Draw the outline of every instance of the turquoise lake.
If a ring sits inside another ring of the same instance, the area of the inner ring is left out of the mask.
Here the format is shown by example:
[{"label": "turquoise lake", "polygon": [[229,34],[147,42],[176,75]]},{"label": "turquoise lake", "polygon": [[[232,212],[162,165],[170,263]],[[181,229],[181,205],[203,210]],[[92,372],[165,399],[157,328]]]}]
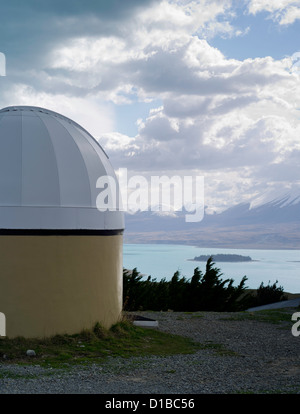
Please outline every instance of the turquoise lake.
[{"label": "turquoise lake", "polygon": [[165,278],[169,280],[178,269],[183,277],[192,278],[194,268],[197,267],[204,272],[205,270],[205,262],[197,262],[188,260],[200,255],[211,255],[220,253],[225,254],[237,254],[251,257],[253,261],[249,262],[237,262],[231,263],[219,262],[215,264],[220,268],[223,275],[221,279],[233,278],[235,287],[245,274],[248,278],[246,285],[250,288],[257,289],[262,281],[266,286],[270,281],[273,285],[278,280],[277,286],[282,286],[286,292],[296,293],[300,293],[300,250],[263,250],[241,249],[211,248],[203,248],[184,245],[162,244],[124,244],[123,251],[123,268],[132,269],[136,267],[139,272],[145,275],[150,275],[158,280]]}]

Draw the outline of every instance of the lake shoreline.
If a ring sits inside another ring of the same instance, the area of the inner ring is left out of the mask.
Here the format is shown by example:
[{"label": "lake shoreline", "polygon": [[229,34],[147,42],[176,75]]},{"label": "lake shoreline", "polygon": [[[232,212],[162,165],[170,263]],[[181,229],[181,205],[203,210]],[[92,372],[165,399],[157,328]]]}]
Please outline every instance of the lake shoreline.
[{"label": "lake shoreline", "polygon": [[264,251],[273,250],[278,250],[287,251],[291,250],[296,251],[300,251],[300,246],[298,247],[282,245],[283,246],[273,245],[271,244],[267,247],[263,247],[256,244],[246,244],[241,247],[240,245],[226,243],[221,245],[222,244],[212,244],[210,243],[206,245],[198,244],[194,241],[190,241],[180,240],[181,241],[163,240],[158,239],[152,240],[143,240],[132,238],[131,240],[126,234],[124,244],[130,245],[134,244],[143,245],[151,245],[155,244],[162,245],[170,245],[174,246],[178,245],[198,248],[213,249],[221,249],[244,250],[259,250]]},{"label": "lake shoreline", "polygon": [[239,263],[252,262],[253,260],[250,256],[246,256],[238,254],[231,254],[217,253],[215,254],[209,254],[196,256],[191,260],[198,262],[207,262],[211,257],[213,261],[213,262],[230,263]]},{"label": "lake shoreline", "polygon": [[[228,261],[215,260],[213,257],[213,262],[216,263],[247,263],[256,262],[260,262],[260,260],[253,259],[246,261],[234,261],[226,260]],[[185,259],[188,261],[203,263],[204,263],[208,260],[201,260],[189,259]],[[297,261],[289,261],[294,263]]]},{"label": "lake shoreline", "polygon": [[[298,251],[292,250],[284,250],[280,251],[276,250],[209,248],[201,248],[184,244],[174,243],[170,244],[162,243],[126,243],[124,246],[124,267],[128,269],[136,268],[141,274],[149,275],[159,281],[164,278],[169,281],[177,270],[187,279],[193,276],[194,270],[197,266],[203,272],[205,272],[206,261],[195,261],[194,258],[202,255],[209,256],[213,256],[213,260],[220,269],[224,278],[233,278],[236,284],[243,276],[247,276],[247,286],[254,289],[258,288],[262,281],[266,286],[269,282],[274,283],[278,279],[278,285],[283,286],[284,291],[295,293],[300,292],[299,265],[299,255]],[[219,262],[215,260],[215,256],[220,253],[225,254],[234,254],[247,256],[251,257],[252,261],[236,262]]]}]

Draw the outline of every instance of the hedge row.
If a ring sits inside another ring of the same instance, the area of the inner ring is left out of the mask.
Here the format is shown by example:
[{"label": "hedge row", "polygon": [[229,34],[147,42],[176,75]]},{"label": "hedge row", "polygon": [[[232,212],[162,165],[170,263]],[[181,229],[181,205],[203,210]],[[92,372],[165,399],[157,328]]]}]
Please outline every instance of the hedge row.
[{"label": "hedge row", "polygon": [[228,279],[222,280],[222,274],[219,268],[216,267],[211,256],[207,261],[206,266],[206,270],[204,274],[196,266],[193,276],[189,279],[182,277],[178,271],[174,273],[172,279],[168,281],[165,279],[158,281],[150,276],[146,279],[135,268],[131,271],[123,269],[123,296],[124,310],[130,311],[143,310],[164,311],[168,310],[179,311],[239,311],[244,310],[250,307],[278,301],[283,298],[283,288],[275,286],[277,282],[272,285],[265,286],[261,284],[257,291],[257,295],[254,296],[246,292],[247,287],[245,285],[247,278],[245,275],[237,286],[233,285],[234,279]]}]

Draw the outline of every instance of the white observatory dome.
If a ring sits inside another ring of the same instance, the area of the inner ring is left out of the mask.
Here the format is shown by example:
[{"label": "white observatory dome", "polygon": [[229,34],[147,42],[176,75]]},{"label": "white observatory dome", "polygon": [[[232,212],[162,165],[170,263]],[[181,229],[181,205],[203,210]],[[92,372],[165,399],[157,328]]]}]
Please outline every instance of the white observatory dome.
[{"label": "white observatory dome", "polygon": [[28,106],[16,106],[0,109],[0,231],[16,229],[35,230],[43,229],[54,230],[75,230],[104,231],[109,230],[120,231],[124,230],[124,219],[122,211],[98,211],[96,204],[96,200],[101,190],[96,188],[97,179],[102,176],[114,176],[118,191],[118,185],[114,171],[105,153],[97,141],[83,128],[73,121],[55,112],[41,108]]}]

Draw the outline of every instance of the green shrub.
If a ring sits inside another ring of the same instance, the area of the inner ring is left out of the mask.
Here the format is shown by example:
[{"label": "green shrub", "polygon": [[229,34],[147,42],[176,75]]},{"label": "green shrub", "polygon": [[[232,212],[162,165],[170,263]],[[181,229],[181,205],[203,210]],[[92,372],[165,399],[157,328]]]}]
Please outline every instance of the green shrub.
[{"label": "green shrub", "polygon": [[254,297],[253,306],[259,306],[277,302],[287,299],[284,295],[284,290],[282,286],[277,286],[278,280],[277,282],[277,279],[275,283],[271,285],[269,280],[268,285],[264,286],[263,281],[257,290],[256,296]]},{"label": "green shrub", "polygon": [[129,311],[145,310],[164,311],[170,309],[174,311],[232,311],[243,310],[248,307],[248,296],[244,294],[246,289],[245,284],[247,279],[245,275],[238,286],[233,286],[233,279],[221,280],[222,272],[216,267],[211,256],[207,262],[204,276],[197,266],[194,270],[194,274],[190,280],[180,276],[180,272],[176,271],[170,281],[163,279],[158,282],[150,276],[145,280],[135,267],[132,272],[124,269],[123,274],[123,298],[124,310]]}]

